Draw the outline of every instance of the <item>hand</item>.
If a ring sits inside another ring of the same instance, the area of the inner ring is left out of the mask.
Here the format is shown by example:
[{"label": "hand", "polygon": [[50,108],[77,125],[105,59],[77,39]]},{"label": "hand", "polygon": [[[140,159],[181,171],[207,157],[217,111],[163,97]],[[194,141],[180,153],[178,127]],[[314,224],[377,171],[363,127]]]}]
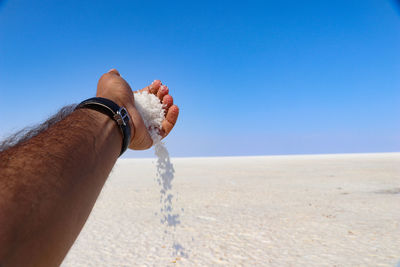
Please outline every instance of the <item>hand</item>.
[{"label": "hand", "polygon": [[[135,107],[134,98],[134,93],[128,83],[122,78],[117,70],[111,68],[110,72],[103,74],[98,83],[96,96],[109,99],[121,106],[125,107],[127,110],[131,119],[131,139],[129,148],[137,150],[142,150],[150,148],[152,146],[153,142],[145,125],[141,116]],[[162,127],[160,134],[163,138],[168,135],[176,123],[179,113],[179,108],[175,105],[173,105],[173,98],[169,94],[169,90],[167,86],[163,85],[160,80],[155,80],[152,84],[139,91],[147,91],[157,96],[165,106],[165,111],[166,117],[162,123]]]}]

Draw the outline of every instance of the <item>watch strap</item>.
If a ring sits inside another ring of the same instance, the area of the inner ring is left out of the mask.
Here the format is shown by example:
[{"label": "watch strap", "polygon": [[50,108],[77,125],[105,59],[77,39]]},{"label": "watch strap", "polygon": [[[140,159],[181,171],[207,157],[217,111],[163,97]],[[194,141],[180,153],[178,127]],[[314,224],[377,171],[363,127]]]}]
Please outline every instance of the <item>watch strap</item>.
[{"label": "watch strap", "polygon": [[123,141],[121,150],[120,155],[121,155],[125,152],[129,145],[131,134],[130,124],[129,123],[130,119],[129,115],[127,111],[124,107],[121,107],[114,102],[108,99],[100,97],[95,97],[86,100],[80,103],[75,109],[87,108],[95,110],[104,114],[108,116],[116,122],[121,131],[123,137]]}]

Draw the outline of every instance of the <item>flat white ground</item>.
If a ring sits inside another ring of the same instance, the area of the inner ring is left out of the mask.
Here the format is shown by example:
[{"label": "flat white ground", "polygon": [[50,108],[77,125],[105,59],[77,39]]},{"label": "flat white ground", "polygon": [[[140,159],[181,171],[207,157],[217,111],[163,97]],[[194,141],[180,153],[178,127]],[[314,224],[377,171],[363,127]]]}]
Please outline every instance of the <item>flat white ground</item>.
[{"label": "flat white ground", "polygon": [[[63,266],[213,266],[218,265],[241,266],[396,266],[400,260],[400,153],[364,154],[217,158],[178,158],[172,160],[176,171],[173,183],[174,203],[174,213],[180,214],[181,222],[173,231],[160,223],[159,186],[154,179],[156,170],[152,159],[127,159],[119,160],[102,192],[86,225],[64,261]],[[174,252],[182,253],[186,256],[172,256]]]}]

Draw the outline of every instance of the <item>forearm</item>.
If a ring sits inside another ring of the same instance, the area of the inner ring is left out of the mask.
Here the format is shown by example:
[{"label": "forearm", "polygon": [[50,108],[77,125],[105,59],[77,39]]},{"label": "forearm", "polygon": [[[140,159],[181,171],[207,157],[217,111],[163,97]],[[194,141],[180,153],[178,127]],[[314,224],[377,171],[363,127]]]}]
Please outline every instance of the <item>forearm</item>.
[{"label": "forearm", "polygon": [[122,139],[121,134],[114,121],[105,115],[95,111],[85,109],[76,111],[52,127],[29,140],[0,153],[0,264],[25,266],[27,262],[31,265],[55,265],[60,263],[82,228],[108,175],[119,155]]}]

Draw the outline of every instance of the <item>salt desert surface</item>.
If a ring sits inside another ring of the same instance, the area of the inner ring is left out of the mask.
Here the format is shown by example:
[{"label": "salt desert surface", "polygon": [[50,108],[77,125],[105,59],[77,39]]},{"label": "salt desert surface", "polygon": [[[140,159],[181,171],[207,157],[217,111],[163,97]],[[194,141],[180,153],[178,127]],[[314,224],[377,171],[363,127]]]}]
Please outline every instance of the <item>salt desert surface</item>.
[{"label": "salt desert surface", "polygon": [[[241,266],[396,266],[400,259],[400,153],[366,154],[216,158],[172,158],[176,173],[173,181],[174,209],[179,213],[181,224],[165,233],[165,226],[160,223],[159,186],[154,179],[156,171],[153,159],[123,159],[118,161],[103,190],[86,225],[61,266],[213,266],[218,265]],[[187,256],[173,256],[172,252],[181,252]]]}]

